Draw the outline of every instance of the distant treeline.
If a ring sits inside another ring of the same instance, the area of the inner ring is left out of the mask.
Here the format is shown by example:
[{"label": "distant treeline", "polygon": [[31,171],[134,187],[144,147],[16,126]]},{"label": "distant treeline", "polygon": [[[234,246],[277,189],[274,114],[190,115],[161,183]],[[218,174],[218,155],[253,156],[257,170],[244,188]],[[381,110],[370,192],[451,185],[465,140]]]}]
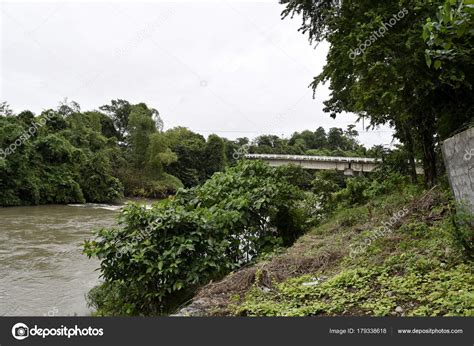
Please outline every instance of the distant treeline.
[{"label": "distant treeline", "polygon": [[108,202],[120,199],[123,195],[160,198],[175,193],[178,188],[195,186],[205,182],[215,171],[222,171],[227,165],[232,165],[247,153],[265,153],[354,156],[374,156],[380,153],[380,148],[368,150],[357,142],[357,133],[351,125],[347,130],[332,128],[327,132],[321,127],[313,131],[296,132],[288,139],[270,135],[262,135],[251,141],[247,137],[231,140],[212,134],[207,138],[184,127],[176,127],[163,132],[163,122],[157,110],[143,103],[132,104],[124,100],[112,100],[110,104],[104,105],[93,111],[82,111],[76,102],[63,102],[55,109],[46,110],[37,116],[30,111],[15,114],[6,103],[0,104],[0,206],[85,202]]}]

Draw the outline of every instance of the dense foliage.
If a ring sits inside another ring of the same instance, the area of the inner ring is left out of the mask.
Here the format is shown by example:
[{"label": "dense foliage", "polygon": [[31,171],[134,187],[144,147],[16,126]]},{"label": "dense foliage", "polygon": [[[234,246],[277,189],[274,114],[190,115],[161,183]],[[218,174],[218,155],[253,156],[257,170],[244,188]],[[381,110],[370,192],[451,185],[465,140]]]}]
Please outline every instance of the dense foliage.
[{"label": "dense foliage", "polygon": [[309,131],[297,132],[289,139],[263,135],[250,142],[248,138],[229,140],[213,134],[206,138],[183,127],[176,127],[163,132],[163,122],[157,110],[149,107],[145,103],[133,104],[119,99],[100,107],[100,111],[82,111],[76,102],[62,102],[57,108],[44,111],[38,116],[27,110],[16,115],[5,102],[0,104],[0,200],[1,206],[83,202],[110,202],[120,199],[122,195],[161,198],[174,194],[182,186],[189,188],[202,184],[216,172],[242,159],[246,153],[264,153],[357,156],[375,156],[379,154],[378,149],[368,150],[357,142],[357,132],[350,126],[346,131],[333,127],[327,134],[322,127],[313,132]]},{"label": "dense foliage", "polygon": [[[288,247],[309,229],[329,218],[338,210],[345,209],[364,204],[403,187],[410,186],[407,177],[384,170],[367,177],[346,177],[340,172],[323,171],[312,175],[296,166],[285,166],[274,168],[257,161],[241,161],[235,166],[215,174],[200,186],[180,191],[173,197],[156,204],[149,210],[131,203],[121,212],[119,228],[97,230],[95,239],[85,242],[85,254],[101,259],[101,271],[104,283],[91,291],[88,298],[91,305],[95,307],[99,315],[155,315],[172,311],[192,295],[196,289],[211,280],[218,279],[232,270],[271,254],[277,249]],[[355,215],[345,221],[344,226],[351,226],[359,221]],[[459,232],[460,237],[466,241],[464,233]]]},{"label": "dense foliage", "polygon": [[[88,299],[100,315],[156,315],[172,312],[205,284],[264,259],[274,259],[312,227],[319,226],[301,239],[294,253],[275,262],[286,273],[272,276],[262,265],[247,277],[250,287],[238,291],[229,310],[232,314],[257,316],[358,315],[474,315],[472,299],[473,215],[464,215],[443,190],[422,191],[417,184],[416,162],[422,160],[427,186],[437,184],[443,167],[439,155],[441,141],[472,123],[472,65],[473,5],[466,0],[409,0],[389,1],[279,0],[286,5],[283,16],[302,14],[302,30],[313,41],[327,40],[331,44],[324,70],[312,81],[314,92],[320,83],[330,82],[331,94],[324,109],[334,117],[351,111],[374,126],[391,124],[400,143],[393,151],[377,145],[369,150],[358,143],[356,127],[306,130],[286,138],[270,135],[230,140],[212,134],[207,138],[181,126],[165,131],[159,112],[143,103],[133,104],[119,98],[93,111],[82,112],[77,102],[65,102],[36,116],[30,110],[15,114],[6,103],[0,103],[0,206],[82,202],[112,202],[126,195],[165,198],[150,209],[131,203],[121,210],[118,227],[96,230],[94,239],[84,241],[84,253],[99,260],[103,283],[89,292]],[[308,172],[293,166],[273,168],[261,162],[242,160],[246,153],[382,157],[377,173],[350,178],[337,171]]]},{"label": "dense foliage", "polygon": [[474,312],[471,298],[468,292],[472,284],[472,277],[469,273],[469,267],[464,264],[460,264],[446,270],[438,267],[430,271],[408,268],[405,275],[393,275],[389,265],[366,268],[358,268],[345,270],[317,286],[308,285],[315,278],[310,275],[303,276],[290,280],[277,286],[274,291],[269,294],[262,293],[261,289],[255,288],[249,293],[245,302],[236,309],[235,313],[240,315],[255,316],[281,316],[354,315],[387,316],[396,315],[396,310],[408,316],[472,316]]},{"label": "dense foliage", "polygon": [[0,206],[82,202],[110,202],[120,199],[123,195],[161,198],[173,194],[184,185],[190,187],[200,184],[217,171],[223,170],[227,164],[226,141],[214,134],[207,139],[187,129],[179,127],[163,132],[163,122],[157,110],[149,107],[145,103],[133,104],[119,99],[100,107],[100,111],[82,112],[78,103],[63,101],[55,110],[49,109],[36,116],[30,110],[15,114],[4,101],[0,106]]},{"label": "dense foliage", "polygon": [[375,152],[367,149],[357,141],[358,132],[354,129],[355,125],[351,125],[345,130],[338,128],[330,128],[327,134],[324,128],[319,127],[315,131],[305,130],[301,132],[295,132],[289,139],[283,138],[273,135],[263,135],[256,138],[251,142],[246,138],[242,138],[237,140],[241,147],[244,146],[249,153],[280,154],[307,155],[330,156],[374,156]]},{"label": "dense foliage", "polygon": [[121,214],[121,228],[98,230],[96,239],[85,242],[85,253],[101,259],[101,271],[105,284],[91,293],[90,298],[100,313],[113,314],[156,314],[170,309],[197,286],[226,273],[279,246],[289,246],[304,232],[306,215],[301,205],[303,193],[297,186],[292,184],[300,169],[296,168],[275,169],[259,162],[241,162],[237,166],[215,174],[201,186],[192,189],[180,191],[175,197],[155,205],[151,210],[130,203]]},{"label": "dense foliage", "polygon": [[[347,182],[347,187],[339,190],[344,197],[334,204],[336,209],[323,223],[316,227],[285,252],[257,265],[253,268],[245,268],[234,276],[236,280],[227,277],[227,283],[215,283],[228,296],[227,307],[209,305],[206,310],[211,314],[231,314],[247,316],[323,316],[351,315],[386,316],[474,316],[474,303],[472,298],[474,230],[472,226],[473,216],[454,211],[449,191],[438,188],[430,191],[422,191],[419,186],[411,185],[402,177],[394,175],[382,181],[353,178]],[[242,277],[252,277],[250,285],[238,281]]]},{"label": "dense foliage", "polygon": [[0,117],[0,141],[3,157],[0,157],[0,205],[9,205],[82,202],[86,200],[96,202],[111,201],[121,197],[123,192],[122,185],[112,172],[111,154],[114,150],[115,143],[101,134],[100,114],[93,113],[64,115],[56,111],[48,110],[35,119],[30,112],[24,112],[16,116]]}]

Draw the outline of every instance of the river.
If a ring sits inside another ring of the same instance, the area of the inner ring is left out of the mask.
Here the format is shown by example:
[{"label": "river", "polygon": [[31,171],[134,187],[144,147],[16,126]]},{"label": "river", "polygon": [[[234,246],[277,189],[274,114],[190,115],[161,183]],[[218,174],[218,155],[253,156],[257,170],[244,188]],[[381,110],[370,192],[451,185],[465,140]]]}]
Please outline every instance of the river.
[{"label": "river", "polygon": [[90,289],[99,283],[98,261],[83,256],[81,245],[85,239],[90,238],[92,229],[114,226],[120,206],[92,204],[82,205],[49,205],[43,206],[0,208],[0,316],[85,316],[91,313],[86,303],[85,296]]}]

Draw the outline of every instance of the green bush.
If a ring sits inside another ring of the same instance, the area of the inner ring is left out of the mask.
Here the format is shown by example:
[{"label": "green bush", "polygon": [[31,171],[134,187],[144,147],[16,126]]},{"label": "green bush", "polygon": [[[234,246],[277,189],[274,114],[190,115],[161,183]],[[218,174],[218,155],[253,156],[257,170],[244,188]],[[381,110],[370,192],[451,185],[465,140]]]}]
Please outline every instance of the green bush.
[{"label": "green bush", "polygon": [[336,205],[334,198],[334,193],[341,190],[341,186],[345,184],[343,179],[340,173],[336,171],[321,171],[316,173],[316,177],[311,183],[312,190],[319,200],[318,205],[319,203],[320,214],[328,213],[335,209]]},{"label": "green bush", "polygon": [[409,178],[400,174],[396,173],[392,173],[387,175],[384,179],[377,179],[373,180],[364,192],[364,196],[370,199],[384,194],[389,194],[394,191],[403,188],[409,184]]},{"label": "green bush", "polygon": [[307,228],[313,227],[320,223],[320,222],[326,214],[327,209],[322,202],[321,196],[312,192],[305,192],[304,199],[300,202],[299,206],[300,206],[299,210],[300,218],[302,218],[307,226]]},{"label": "green bush", "polygon": [[[294,180],[287,167],[277,168],[272,168],[262,162],[241,162],[236,166],[228,169],[223,173],[216,173],[205,184],[195,189],[196,198],[193,202],[200,206],[239,214],[233,217],[231,230],[234,235],[244,236],[248,239],[255,239],[256,253],[259,247],[267,246],[266,241],[273,242],[273,238],[281,238],[285,246],[290,245],[303,231],[303,225],[294,219],[294,210],[297,206],[297,201],[304,198],[302,191],[295,185],[291,184]],[[250,256],[256,255],[251,252]]]},{"label": "green bush", "polygon": [[203,186],[188,190],[180,190],[175,197],[156,205],[150,210],[130,203],[122,212],[120,222],[123,228],[113,229],[103,229],[96,232],[96,239],[85,242],[84,248],[87,255],[101,259],[101,271],[106,285],[89,296],[91,303],[99,309],[99,314],[138,314],[151,315],[169,311],[199,285],[209,280],[223,275],[233,269],[280,245],[290,245],[304,230],[304,221],[297,207],[298,202],[303,196],[297,187],[288,183],[285,173],[260,162],[241,162],[237,166],[215,174]]},{"label": "green bush", "polygon": [[362,204],[366,202],[368,198],[364,193],[368,188],[370,184],[369,180],[363,176],[354,178],[350,178],[346,180],[346,187],[333,195],[335,201],[339,204],[343,206],[349,206],[358,205]]},{"label": "green bush", "polygon": [[170,308],[170,302],[187,290],[229,269],[230,265],[229,260],[225,258],[225,244],[222,233],[217,232],[210,212],[204,208],[189,210],[175,203],[170,203],[163,206],[157,207],[151,212],[135,204],[128,205],[122,213],[121,223],[125,226],[120,229],[102,229],[97,234],[99,240],[86,243],[86,253],[102,259],[101,268],[107,287],[114,289],[109,292],[89,297],[98,299],[96,304],[100,311],[107,308],[107,301],[111,299],[118,302],[111,314],[158,314]]}]

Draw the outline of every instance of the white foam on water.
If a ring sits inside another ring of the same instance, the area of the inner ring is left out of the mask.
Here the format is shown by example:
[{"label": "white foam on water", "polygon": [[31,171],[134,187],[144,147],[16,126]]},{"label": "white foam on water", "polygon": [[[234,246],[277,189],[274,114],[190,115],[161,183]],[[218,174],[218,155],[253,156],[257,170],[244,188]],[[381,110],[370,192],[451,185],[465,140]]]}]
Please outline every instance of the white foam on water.
[{"label": "white foam on water", "polygon": [[89,208],[96,209],[103,209],[107,210],[114,211],[120,210],[123,206],[124,205],[116,205],[104,204],[90,203],[86,203],[84,204],[68,204],[68,206],[73,207]]}]

